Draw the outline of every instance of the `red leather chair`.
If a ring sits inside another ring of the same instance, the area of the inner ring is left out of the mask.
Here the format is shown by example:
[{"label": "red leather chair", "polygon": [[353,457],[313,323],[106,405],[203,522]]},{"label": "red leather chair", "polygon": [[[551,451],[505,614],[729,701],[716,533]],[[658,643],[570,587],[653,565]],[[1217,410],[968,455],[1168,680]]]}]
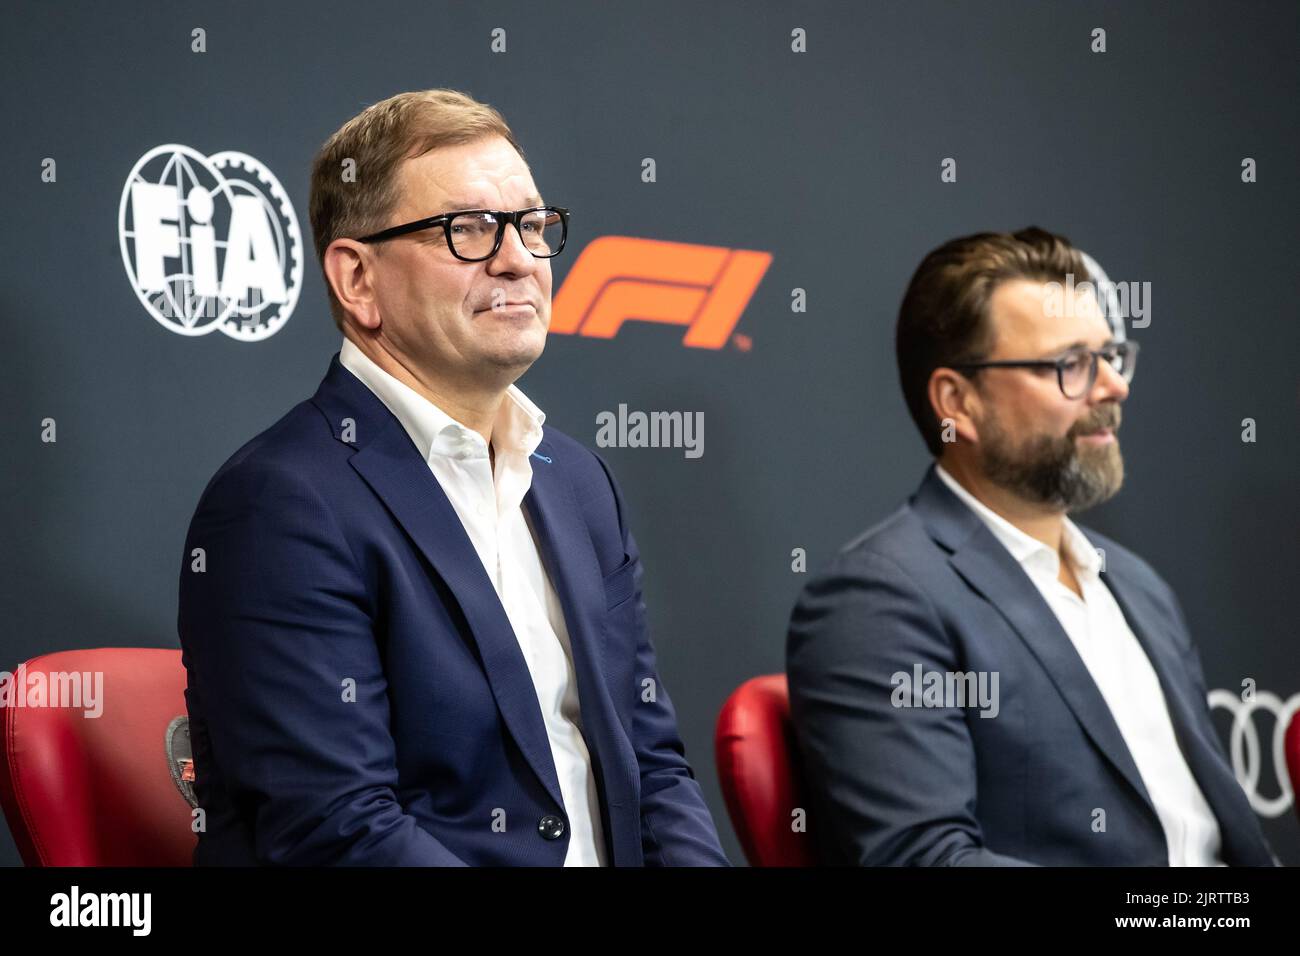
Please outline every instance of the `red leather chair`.
[{"label": "red leather chair", "polygon": [[787,679],[783,673],[756,677],[745,682],[730,695],[719,714],[715,734],[715,755],[722,790],[731,820],[750,866],[816,867],[817,863],[808,832],[795,830],[793,811],[797,808],[808,809],[802,798],[798,753],[791,726]]},{"label": "red leather chair", "polygon": [[1293,794],[1293,807],[1300,816],[1300,710],[1292,715],[1286,732],[1284,745],[1285,757]]},{"label": "red leather chair", "polygon": [[24,678],[13,689],[23,691],[34,673],[56,673],[103,673],[99,716],[88,716],[86,706],[0,706],[0,803],[24,863],[30,866],[190,866],[197,839],[191,828],[191,808],[172,775],[166,743],[170,722],[188,714],[183,694],[187,682],[179,650],[136,648],[105,648],[52,653],[29,660],[13,673]]}]

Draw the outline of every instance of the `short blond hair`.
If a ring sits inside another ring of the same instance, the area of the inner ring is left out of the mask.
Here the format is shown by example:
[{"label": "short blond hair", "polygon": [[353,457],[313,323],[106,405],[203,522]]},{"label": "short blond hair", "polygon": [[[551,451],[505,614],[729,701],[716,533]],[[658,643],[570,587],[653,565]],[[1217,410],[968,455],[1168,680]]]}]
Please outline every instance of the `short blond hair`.
[{"label": "short blond hair", "polygon": [[[383,229],[400,199],[400,185],[397,172],[402,162],[441,147],[466,144],[494,136],[503,137],[526,159],[506,122],[496,109],[454,89],[434,89],[400,93],[370,106],[340,127],[323,145],[313,161],[310,184],[309,213],[317,257],[324,277],[324,252],[336,238],[361,236]],[[325,276],[330,309],[336,325],[343,330],[342,308]],[[352,160],[355,177],[345,178],[345,161]]]}]

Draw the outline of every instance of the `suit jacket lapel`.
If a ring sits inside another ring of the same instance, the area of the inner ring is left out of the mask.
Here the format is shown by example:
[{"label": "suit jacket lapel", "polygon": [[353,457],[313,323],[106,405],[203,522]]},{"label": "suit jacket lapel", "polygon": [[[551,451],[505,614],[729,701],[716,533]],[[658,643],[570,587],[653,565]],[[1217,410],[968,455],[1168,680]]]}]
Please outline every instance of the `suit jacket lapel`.
[{"label": "suit jacket lapel", "polygon": [[944,485],[931,466],[911,503],[935,539],[950,552],[949,560],[954,569],[1005,618],[1042,666],[1088,736],[1148,806],[1153,817],[1155,813],[1150,797],[1110,710],[1087,669],[1052,610],[1022,568],[976,515]]},{"label": "suit jacket lapel", "polygon": [[557,804],[564,805],[533,682],[512,627],[493,586],[450,501],[400,423],[380,400],[340,363],[337,354],[312,403],[322,410],[339,440],[344,441],[349,418],[357,450],[348,461],[380,497],[454,595],[474,637],[498,707],[521,752]]},{"label": "suit jacket lapel", "polygon": [[1118,576],[1113,568],[1101,575],[1150,661],[1158,677],[1182,754],[1218,821],[1222,838],[1224,860],[1234,862],[1249,860],[1266,864],[1272,861],[1265,848],[1261,857],[1259,843],[1238,826],[1238,821],[1249,818],[1254,812],[1212,737],[1213,729],[1208,722],[1196,719],[1205,702],[1197,702],[1188,692],[1190,681],[1182,676],[1182,666],[1166,634],[1160,626],[1161,615],[1146,593],[1121,572]]},{"label": "suit jacket lapel", "polygon": [[[543,439],[534,457],[532,485],[524,500],[548,574],[562,604],[573,655],[584,734],[611,815],[624,813],[633,801],[639,768],[636,756],[624,734],[616,732],[619,724],[603,672],[605,600],[601,571],[583,514],[552,445]],[[639,857],[639,847],[620,846],[616,839],[623,834],[640,835],[639,821],[630,826],[615,826],[610,834],[617,860]]]}]

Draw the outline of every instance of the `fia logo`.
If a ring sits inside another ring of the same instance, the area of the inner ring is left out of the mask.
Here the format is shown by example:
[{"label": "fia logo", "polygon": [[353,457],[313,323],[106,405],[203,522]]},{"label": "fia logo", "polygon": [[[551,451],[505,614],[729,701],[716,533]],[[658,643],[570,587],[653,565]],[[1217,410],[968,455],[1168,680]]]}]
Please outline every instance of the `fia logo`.
[{"label": "fia logo", "polygon": [[162,326],[181,335],[198,336],[217,330],[240,341],[259,341],[276,333],[290,317],[301,290],[303,266],[301,234],[295,212],[280,182],[261,162],[246,154],[228,150],[207,156],[185,145],[170,144],[153,148],[137,161],[126,181],[119,206],[119,231],[124,267],[140,302]]}]

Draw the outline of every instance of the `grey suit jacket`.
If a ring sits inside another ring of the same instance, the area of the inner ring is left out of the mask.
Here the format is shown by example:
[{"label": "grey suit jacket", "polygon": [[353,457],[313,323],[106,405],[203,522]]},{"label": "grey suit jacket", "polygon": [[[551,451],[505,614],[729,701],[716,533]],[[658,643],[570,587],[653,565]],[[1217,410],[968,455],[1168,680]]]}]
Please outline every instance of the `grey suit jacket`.
[{"label": "grey suit jacket", "polygon": [[[978,517],[943,484],[931,466],[914,496],[890,518],[853,541],[806,586],[794,610],[786,647],[792,714],[808,792],[808,831],[826,863],[873,865],[1167,865],[1166,839],[1145,786],[1111,713],[1075,648],[1029,577]],[[1221,827],[1223,860],[1232,865],[1277,864],[1211,723],[1202,669],[1177,601],[1169,586],[1137,555],[1092,530],[1080,529],[1105,554],[1103,578],[1156,670],[1183,755]],[[982,717],[979,705],[926,707],[896,674],[915,675],[998,673],[997,716]]]}]

